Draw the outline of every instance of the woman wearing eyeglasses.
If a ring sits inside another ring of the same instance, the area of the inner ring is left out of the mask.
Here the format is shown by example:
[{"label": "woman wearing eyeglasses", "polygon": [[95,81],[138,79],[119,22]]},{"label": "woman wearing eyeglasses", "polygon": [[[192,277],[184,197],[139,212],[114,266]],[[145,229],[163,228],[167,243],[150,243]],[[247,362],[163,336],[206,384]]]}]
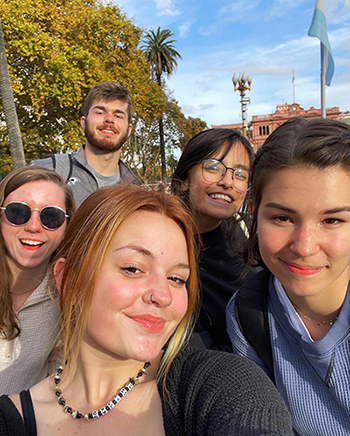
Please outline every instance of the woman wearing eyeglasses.
[{"label": "woman wearing eyeglasses", "polygon": [[53,254],[62,240],[68,219],[72,216],[75,208],[71,191],[56,172],[40,167],[31,166],[13,171],[4,178],[0,185],[0,327],[1,334],[0,345],[0,393],[10,394],[29,387],[46,376],[48,361],[58,329],[58,307],[54,300],[55,292],[50,293],[49,284],[51,276],[50,263]]},{"label": "woman wearing eyeglasses", "polygon": [[245,201],[250,181],[250,170],[253,159],[253,150],[248,140],[237,130],[221,128],[207,130],[196,135],[187,144],[182,154],[172,179],[172,192],[181,197],[190,208],[195,219],[200,234],[201,246],[199,273],[202,291],[202,305],[194,339],[201,341],[192,343],[223,350],[231,350],[231,343],[227,334],[225,319],[225,308],[233,293],[245,267],[238,254],[246,238],[246,215],[247,209]]}]

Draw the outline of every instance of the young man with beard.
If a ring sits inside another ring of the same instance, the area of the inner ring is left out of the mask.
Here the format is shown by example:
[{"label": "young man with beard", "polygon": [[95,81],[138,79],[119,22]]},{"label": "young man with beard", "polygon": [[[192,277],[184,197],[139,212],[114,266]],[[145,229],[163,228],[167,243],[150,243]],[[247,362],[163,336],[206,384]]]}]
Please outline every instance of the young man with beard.
[{"label": "young man with beard", "polygon": [[35,160],[30,164],[43,166],[54,169],[62,175],[72,189],[76,205],[79,206],[86,197],[94,191],[99,188],[120,183],[140,183],[132,172],[120,159],[121,147],[130,135],[132,128],[131,122],[132,104],[129,92],[121,85],[110,82],[103,82],[96,85],[88,94],[84,102],[84,114],[81,118],[80,122],[86,136],[86,143],[79,148],[77,152],[66,154],[55,154],[51,158]]}]

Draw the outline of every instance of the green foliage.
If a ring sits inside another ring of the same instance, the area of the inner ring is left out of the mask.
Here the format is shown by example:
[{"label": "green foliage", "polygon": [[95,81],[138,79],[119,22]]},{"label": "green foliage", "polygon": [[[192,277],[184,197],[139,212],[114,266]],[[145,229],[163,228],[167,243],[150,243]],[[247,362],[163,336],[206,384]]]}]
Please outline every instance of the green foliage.
[{"label": "green foliage", "polygon": [[142,52],[138,47],[142,33],[141,29],[136,26],[112,3],[107,3],[96,0],[0,0],[0,10],[8,62],[27,161],[43,156],[48,152],[70,149],[75,150],[83,140],[79,119],[82,114],[83,100],[90,89],[97,83],[103,81],[114,81],[126,87],[132,95],[135,113],[147,121],[161,114],[165,105],[162,93],[157,84],[150,80],[147,63]]},{"label": "green foliage", "polygon": [[163,73],[171,75],[175,72],[177,65],[177,58],[182,59],[181,55],[176,49],[173,43],[177,41],[168,39],[175,35],[168,29],[161,30],[159,26],[156,33],[151,29],[146,33],[143,40],[144,44],[140,47],[144,52],[149,64],[151,73],[155,81],[161,86],[161,77]]},{"label": "green foliage", "polygon": [[[133,122],[134,128],[128,141],[123,147],[122,152],[122,157],[125,163],[131,166],[133,170],[145,184],[156,183],[163,179],[161,168],[161,159],[159,141],[158,119],[154,119],[147,123],[138,116]],[[166,108],[163,114],[165,150],[167,165],[167,169],[165,181],[169,181],[176,167],[181,150],[191,137],[199,132],[208,128],[206,123],[198,119],[190,118],[186,118],[182,112],[177,102],[169,92],[166,96]]]},{"label": "green foliage", "polygon": [[189,118],[185,118],[181,126],[181,128],[183,135],[180,140],[180,147],[182,151],[186,145],[192,137],[204,130],[208,129],[208,126],[205,121],[203,121],[199,118],[187,117]]},{"label": "green foliage", "polygon": [[[140,178],[146,182],[160,181],[162,177],[162,165],[160,156],[159,117],[164,118],[164,151],[168,167],[165,176],[170,177],[181,149],[191,136],[208,127],[201,120],[185,117],[174,98],[167,94],[163,84],[159,86],[154,71],[150,73],[148,61],[139,45],[143,31],[130,21],[115,4],[94,0],[0,0],[0,13],[10,74],[27,162],[40,157],[46,157],[56,151],[75,151],[85,140],[79,121],[85,96],[96,83],[103,81],[114,81],[123,85],[130,91],[134,105],[134,129],[130,139],[123,148],[123,159],[139,173]],[[181,55],[174,49],[171,31],[158,29],[157,33],[147,32],[157,38],[163,58],[161,62],[162,73],[173,74]],[[0,101],[0,175],[9,171],[12,167],[8,138],[2,107]]]}]

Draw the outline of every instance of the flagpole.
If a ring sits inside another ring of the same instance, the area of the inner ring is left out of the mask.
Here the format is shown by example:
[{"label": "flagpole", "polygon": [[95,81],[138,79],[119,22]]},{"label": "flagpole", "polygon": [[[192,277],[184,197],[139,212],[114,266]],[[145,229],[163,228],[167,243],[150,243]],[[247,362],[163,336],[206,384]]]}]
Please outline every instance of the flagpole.
[{"label": "flagpole", "polygon": [[321,74],[320,78],[321,98],[321,118],[326,118],[326,95],[325,84],[326,66],[328,55],[328,51],[326,47],[320,41],[321,59]]}]

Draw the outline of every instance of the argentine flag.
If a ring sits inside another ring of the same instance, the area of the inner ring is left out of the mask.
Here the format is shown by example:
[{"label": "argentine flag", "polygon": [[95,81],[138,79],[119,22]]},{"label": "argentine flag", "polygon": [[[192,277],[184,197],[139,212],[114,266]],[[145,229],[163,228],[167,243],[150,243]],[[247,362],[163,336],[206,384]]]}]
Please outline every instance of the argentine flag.
[{"label": "argentine flag", "polygon": [[325,74],[325,83],[328,87],[330,85],[334,72],[334,61],[332,51],[328,37],[327,30],[326,13],[326,9],[325,0],[316,0],[314,12],[311,25],[307,35],[318,38],[323,46],[323,50],[321,50],[321,68],[322,74]]}]

